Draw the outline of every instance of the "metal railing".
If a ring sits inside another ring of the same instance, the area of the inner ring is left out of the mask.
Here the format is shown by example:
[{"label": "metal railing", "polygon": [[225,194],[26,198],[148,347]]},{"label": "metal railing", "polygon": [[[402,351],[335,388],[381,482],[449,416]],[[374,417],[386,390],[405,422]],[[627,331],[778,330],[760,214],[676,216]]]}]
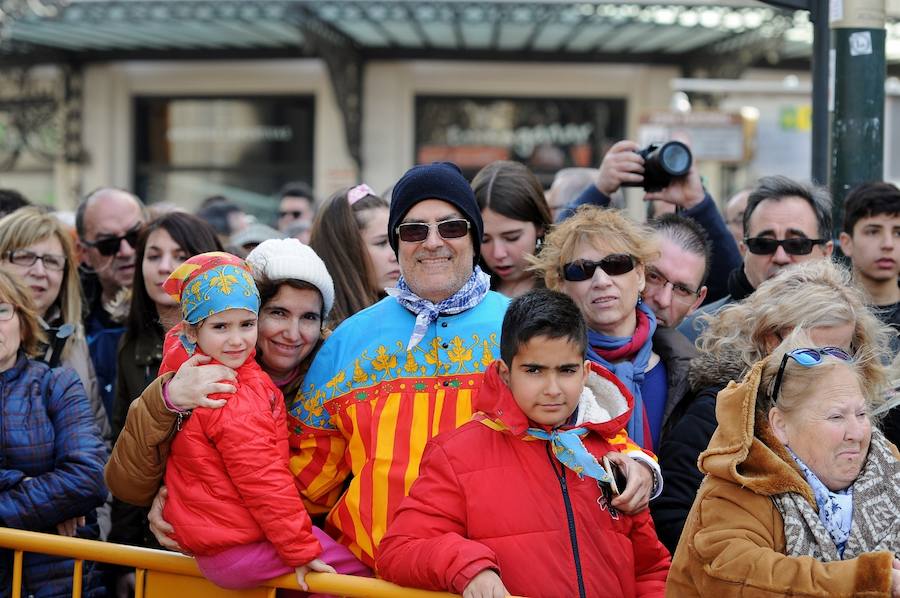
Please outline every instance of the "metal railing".
[{"label": "metal railing", "polygon": [[[176,553],[117,544],[0,527],[0,548],[14,550],[11,598],[21,598],[23,553],[37,553],[74,559],[72,597],[80,598],[82,590],[82,573],[84,561],[93,561],[135,568],[135,598],[149,598],[166,594],[159,588],[153,592],[154,576],[158,573],[168,588],[177,587],[179,577],[192,582],[191,595],[200,598],[205,594],[198,593],[195,587],[204,588],[207,596],[263,596],[275,598],[276,588],[300,590],[294,575],[290,574],[270,580],[256,592],[224,590],[205,580],[192,558]],[[309,591],[353,598],[452,598],[454,594],[406,588],[378,579],[326,573],[310,573],[306,578]]]}]

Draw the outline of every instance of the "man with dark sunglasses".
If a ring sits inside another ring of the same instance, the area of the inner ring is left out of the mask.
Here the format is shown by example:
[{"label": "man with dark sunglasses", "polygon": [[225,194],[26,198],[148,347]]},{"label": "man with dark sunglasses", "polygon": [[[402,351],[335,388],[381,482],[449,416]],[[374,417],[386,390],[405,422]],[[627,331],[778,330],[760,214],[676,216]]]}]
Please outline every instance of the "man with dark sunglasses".
[{"label": "man with dark sunglasses", "polygon": [[798,263],[831,257],[833,247],[831,232],[832,223],[830,194],[826,189],[798,182],[781,175],[761,178],[750,194],[744,216],[744,238],[740,248],[744,263],[732,272],[728,279],[729,295],[700,309],[682,323],[679,330],[693,342],[705,326],[698,316],[715,313],[725,305],[748,297],[763,282],[773,277],[784,269]]},{"label": "man with dark sunglasses", "polygon": [[135,247],[141,227],[147,219],[143,203],[133,194],[117,188],[104,187],[91,192],[79,204],[76,211],[76,227],[82,260],[81,275],[88,313],[84,324],[92,361],[96,371],[100,392],[108,414],[112,414],[112,405],[116,375],[116,351],[119,338],[124,330],[123,324],[113,316],[113,303],[120,291],[131,287],[135,271]]},{"label": "man with dark sunglasses", "polygon": [[[489,277],[477,266],[484,224],[473,191],[457,166],[447,162],[413,167],[394,186],[388,224],[388,240],[397,255],[402,277],[385,299],[345,320],[324,343],[305,377],[301,393],[288,405],[302,448],[295,461],[306,464],[297,474],[307,499],[332,509],[327,520],[340,532],[337,537],[368,565],[373,566],[377,545],[416,475],[428,438],[452,431],[469,420],[487,367],[499,356],[500,329],[509,299],[490,290]],[[650,469],[630,477],[625,491],[631,496],[649,496],[652,483]],[[343,483],[352,474],[348,487]]]},{"label": "man with dark sunglasses", "polygon": [[307,224],[305,238],[297,237],[304,243],[309,243],[309,232],[315,213],[315,202],[311,186],[301,181],[287,183],[279,192],[279,200],[277,224],[278,230],[286,234],[290,228],[303,223]]}]

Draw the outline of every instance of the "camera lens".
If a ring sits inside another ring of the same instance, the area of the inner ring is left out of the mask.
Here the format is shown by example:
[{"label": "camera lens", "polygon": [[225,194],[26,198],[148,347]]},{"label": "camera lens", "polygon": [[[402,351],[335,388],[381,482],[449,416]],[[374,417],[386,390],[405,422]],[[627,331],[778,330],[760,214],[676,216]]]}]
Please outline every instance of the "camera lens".
[{"label": "camera lens", "polygon": [[670,175],[674,177],[681,176],[687,173],[690,168],[692,159],[691,154],[687,147],[683,143],[673,141],[665,144],[659,151],[659,162],[663,169]]}]

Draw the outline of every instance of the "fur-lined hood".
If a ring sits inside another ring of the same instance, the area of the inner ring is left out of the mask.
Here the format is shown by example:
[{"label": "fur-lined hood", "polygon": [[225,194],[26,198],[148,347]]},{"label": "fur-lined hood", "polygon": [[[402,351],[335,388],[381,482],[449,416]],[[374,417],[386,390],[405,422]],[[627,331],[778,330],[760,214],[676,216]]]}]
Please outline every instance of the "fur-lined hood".
[{"label": "fur-lined hood", "polygon": [[710,475],[735,483],[761,495],[770,496],[787,492],[793,492],[805,497],[812,505],[816,505],[811,489],[784,446],[773,434],[765,416],[756,412],[756,401],[761,375],[767,360],[762,360],[753,366],[741,383],[732,382],[718,394],[716,405],[716,416],[719,423],[706,451],[701,454],[698,463],[700,470]]},{"label": "fur-lined hood", "polygon": [[[591,363],[591,370],[580,398],[575,425],[586,427],[605,437],[612,437],[625,428],[633,410],[633,398],[629,392],[613,374],[601,366]],[[485,380],[474,402],[474,411],[482,413],[490,419],[501,422],[512,433],[517,436],[525,434],[528,428],[534,426],[520,409],[507,385],[501,379],[498,369],[499,362],[494,362],[485,374]]]},{"label": "fur-lined hood", "polygon": [[691,390],[695,392],[708,387],[725,387],[729,381],[740,381],[743,377],[746,368],[737,351],[732,355],[717,356],[701,350],[691,363],[688,375],[688,380]]}]

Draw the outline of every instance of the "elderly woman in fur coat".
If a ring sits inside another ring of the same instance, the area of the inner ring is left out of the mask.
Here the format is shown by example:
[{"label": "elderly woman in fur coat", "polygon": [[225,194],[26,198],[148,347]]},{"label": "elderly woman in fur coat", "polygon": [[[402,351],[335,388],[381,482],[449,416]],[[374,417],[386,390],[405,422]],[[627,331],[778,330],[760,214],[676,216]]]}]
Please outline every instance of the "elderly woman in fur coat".
[{"label": "elderly woman in fur coat", "polygon": [[837,347],[814,347],[804,333],[796,330],[767,358],[756,364],[739,385],[733,382],[718,395],[716,410],[719,426],[698,464],[706,475],[678,545],[667,584],[667,596],[845,596],[900,597],[900,495],[900,453],[874,426],[869,415],[879,393],[879,376],[861,376],[862,366],[876,357],[862,348],[852,356]]}]

